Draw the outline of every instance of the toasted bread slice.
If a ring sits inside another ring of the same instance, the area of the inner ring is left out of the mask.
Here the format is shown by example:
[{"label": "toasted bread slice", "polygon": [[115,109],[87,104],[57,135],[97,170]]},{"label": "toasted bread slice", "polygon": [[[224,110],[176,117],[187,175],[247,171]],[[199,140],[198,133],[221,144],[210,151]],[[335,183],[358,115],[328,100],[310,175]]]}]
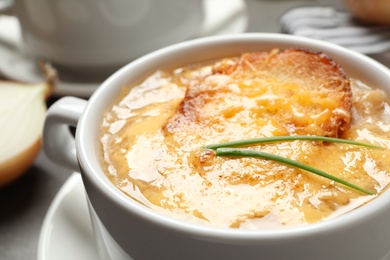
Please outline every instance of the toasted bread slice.
[{"label": "toasted bread slice", "polygon": [[235,138],[247,138],[259,136],[305,134],[337,137],[350,127],[352,100],[352,92],[348,78],[340,66],[324,54],[295,49],[279,50],[275,49],[270,52],[260,52],[246,53],[238,57],[228,58],[214,64],[211,74],[187,82],[187,92],[176,113],[164,128],[169,132],[191,132],[196,135],[204,135],[219,136],[221,132]]}]

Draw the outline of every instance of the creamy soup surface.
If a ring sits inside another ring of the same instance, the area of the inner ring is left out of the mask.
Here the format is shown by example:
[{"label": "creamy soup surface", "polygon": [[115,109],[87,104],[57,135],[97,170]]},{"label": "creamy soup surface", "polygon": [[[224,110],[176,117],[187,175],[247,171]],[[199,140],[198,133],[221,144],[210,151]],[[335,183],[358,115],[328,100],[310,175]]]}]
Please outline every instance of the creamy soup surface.
[{"label": "creamy soup surface", "polygon": [[[331,113],[333,104],[324,93],[312,93],[295,82],[283,82],[272,77],[264,78],[255,73],[256,77],[235,73],[227,75],[215,73],[215,66],[227,66],[236,58],[229,58],[167,71],[158,71],[136,86],[124,86],[122,95],[104,116],[101,131],[102,160],[107,177],[124,193],[156,211],[176,218],[218,227],[248,229],[270,229],[318,222],[347,212],[378,196],[390,183],[390,150],[367,148],[352,145],[309,141],[280,142],[251,146],[250,148],[297,160],[372,191],[377,195],[368,195],[314,174],[276,162],[257,158],[216,157],[214,152],[201,148],[209,144],[258,137],[296,135],[324,135],[318,127]],[[390,109],[384,92],[355,79],[349,79],[353,94],[350,127],[338,137],[390,148]],[[303,109],[309,101],[321,103],[321,109],[308,115]],[[208,93],[201,99],[193,99],[183,105],[183,101],[190,95],[202,95]]]}]

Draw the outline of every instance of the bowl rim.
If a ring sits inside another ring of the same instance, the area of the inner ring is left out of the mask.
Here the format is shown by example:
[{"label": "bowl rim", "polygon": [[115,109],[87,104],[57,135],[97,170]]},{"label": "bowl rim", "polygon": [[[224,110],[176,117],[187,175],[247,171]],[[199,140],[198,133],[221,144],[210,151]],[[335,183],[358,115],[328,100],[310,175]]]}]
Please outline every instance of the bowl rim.
[{"label": "bowl rim", "polygon": [[93,185],[93,189],[108,198],[112,204],[123,209],[130,214],[134,214],[150,223],[169,230],[188,235],[192,235],[206,239],[217,239],[223,241],[229,241],[252,242],[265,241],[269,242],[296,239],[300,237],[310,237],[322,233],[338,232],[352,228],[357,228],[368,220],[390,210],[390,191],[388,190],[362,207],[357,208],[352,211],[328,220],[306,225],[266,230],[248,230],[220,228],[197,224],[175,219],[161,214],[129,198],[113,185],[98,167],[98,158],[87,158],[92,154],[96,153],[96,147],[93,142],[98,143],[97,136],[87,131],[91,125],[95,125],[101,116],[97,111],[106,105],[109,98],[105,98],[112,92],[110,88],[126,81],[128,74],[136,70],[140,66],[145,66],[165,55],[175,53],[184,54],[188,49],[197,48],[203,48],[207,46],[251,41],[256,42],[283,42],[301,46],[307,46],[317,49],[331,50],[343,57],[352,58],[361,62],[367,67],[372,67],[390,81],[390,69],[366,56],[331,43],[297,36],[271,33],[245,33],[236,35],[213,36],[182,42],[157,50],[127,64],[105,80],[91,97],[78,123],[76,131],[76,150],[83,177]]}]

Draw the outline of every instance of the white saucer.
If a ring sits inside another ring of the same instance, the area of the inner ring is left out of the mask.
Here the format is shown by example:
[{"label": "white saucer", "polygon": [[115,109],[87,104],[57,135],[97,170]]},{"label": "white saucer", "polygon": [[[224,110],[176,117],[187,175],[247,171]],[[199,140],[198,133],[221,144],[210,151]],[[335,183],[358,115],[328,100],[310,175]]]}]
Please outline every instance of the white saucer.
[{"label": "white saucer", "polygon": [[[43,80],[42,76],[37,66],[36,61],[32,58],[27,56],[22,50],[22,39],[19,22],[16,17],[10,16],[0,16],[0,74],[9,79],[27,83],[40,82]],[[238,33],[245,32],[248,23],[248,19],[246,9],[246,5],[244,0],[205,0],[205,19],[200,31],[196,34],[194,38],[216,35]],[[83,83],[65,82],[60,80],[56,89],[53,95],[60,96],[70,95],[88,98],[100,84],[99,82],[95,83]]]},{"label": "white saucer", "polygon": [[47,213],[42,226],[38,246],[38,260],[94,260],[98,259],[97,250],[93,236],[92,225],[90,219],[84,187],[79,173],[73,173],[62,187],[53,201]]}]

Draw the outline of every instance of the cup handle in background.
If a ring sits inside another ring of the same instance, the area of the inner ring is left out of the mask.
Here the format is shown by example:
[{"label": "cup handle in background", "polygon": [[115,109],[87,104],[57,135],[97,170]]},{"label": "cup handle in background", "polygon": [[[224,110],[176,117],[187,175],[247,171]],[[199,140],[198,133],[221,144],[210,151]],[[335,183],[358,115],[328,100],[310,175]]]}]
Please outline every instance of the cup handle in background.
[{"label": "cup handle in background", "polygon": [[14,0],[0,0],[0,14],[11,15],[15,14],[13,12]]},{"label": "cup handle in background", "polygon": [[64,166],[74,171],[79,171],[79,168],[76,155],[75,144],[75,140],[68,127],[76,127],[79,119],[87,104],[87,101],[79,98],[71,97],[64,97],[53,104],[49,109],[46,116],[43,133],[43,149],[47,156],[54,162]]}]

